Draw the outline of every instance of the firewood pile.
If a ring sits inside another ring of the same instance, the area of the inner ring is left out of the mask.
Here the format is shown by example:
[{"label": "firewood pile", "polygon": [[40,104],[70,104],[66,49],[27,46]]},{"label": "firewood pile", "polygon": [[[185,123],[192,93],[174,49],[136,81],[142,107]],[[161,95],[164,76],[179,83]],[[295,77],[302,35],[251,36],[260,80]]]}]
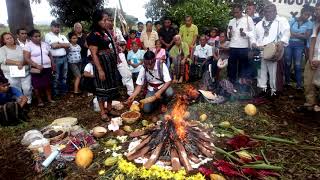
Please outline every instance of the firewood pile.
[{"label": "firewood pile", "polygon": [[202,127],[200,123],[196,121],[189,121],[185,115],[188,102],[193,99],[198,98],[199,94],[194,93],[194,89],[192,92],[182,96],[178,96],[175,104],[171,113],[164,116],[164,120],[160,122],[156,125],[142,130],[136,131],[131,133],[130,136],[138,139],[137,145],[129,150],[126,156],[129,161],[132,161],[140,157],[148,159],[143,164],[145,168],[149,168],[158,161],[162,162],[167,166],[171,166],[172,171],[177,171],[184,167],[189,172],[193,170],[192,164],[199,164],[205,159],[212,158],[215,152],[214,149],[213,139],[209,135],[209,131]]}]

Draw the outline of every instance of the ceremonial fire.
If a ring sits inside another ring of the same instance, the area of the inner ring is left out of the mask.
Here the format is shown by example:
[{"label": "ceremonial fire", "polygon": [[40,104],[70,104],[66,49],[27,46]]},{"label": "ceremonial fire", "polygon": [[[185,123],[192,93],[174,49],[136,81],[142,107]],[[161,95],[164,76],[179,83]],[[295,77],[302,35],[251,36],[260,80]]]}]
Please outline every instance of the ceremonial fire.
[{"label": "ceremonial fire", "polygon": [[127,158],[131,161],[140,158],[145,159],[145,162],[142,162],[145,167],[148,168],[159,161],[166,166],[171,166],[173,171],[177,171],[184,167],[189,172],[193,170],[193,165],[198,165],[206,159],[214,157],[214,147],[213,140],[209,135],[206,129],[202,127],[200,123],[196,121],[192,121],[188,119],[188,116],[185,116],[187,110],[187,106],[190,101],[199,98],[199,93],[192,87],[188,87],[186,95],[177,97],[177,100],[170,114],[165,115],[164,120],[154,126],[146,128],[146,129],[133,132],[129,136],[139,138],[137,145],[131,148],[129,146],[129,151],[127,154]]}]

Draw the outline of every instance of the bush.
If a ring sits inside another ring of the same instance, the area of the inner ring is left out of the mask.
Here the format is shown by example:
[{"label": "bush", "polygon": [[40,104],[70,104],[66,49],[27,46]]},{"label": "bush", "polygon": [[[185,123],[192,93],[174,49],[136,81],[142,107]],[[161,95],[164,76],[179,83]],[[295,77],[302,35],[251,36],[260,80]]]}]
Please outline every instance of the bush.
[{"label": "bush", "polygon": [[168,15],[172,18],[174,22],[178,22],[183,23],[184,19],[186,15],[192,15],[194,24],[198,26],[199,32],[200,33],[204,33],[205,29],[213,27],[216,27],[223,31],[226,30],[227,24],[230,19],[231,19],[230,12],[231,11],[229,5],[225,3],[214,3],[214,0],[187,0],[182,3],[177,4],[168,10],[167,15]]}]

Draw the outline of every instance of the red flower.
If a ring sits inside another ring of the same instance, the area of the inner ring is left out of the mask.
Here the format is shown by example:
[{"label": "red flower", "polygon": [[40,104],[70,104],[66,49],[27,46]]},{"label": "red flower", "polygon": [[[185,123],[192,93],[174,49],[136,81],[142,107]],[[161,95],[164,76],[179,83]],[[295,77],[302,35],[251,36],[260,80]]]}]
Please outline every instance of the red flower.
[{"label": "red flower", "polygon": [[281,176],[277,173],[271,171],[265,170],[257,170],[249,168],[243,168],[242,171],[245,175],[250,176],[257,178],[262,179],[268,176],[277,177]]},{"label": "red flower", "polygon": [[252,139],[248,136],[244,135],[238,135],[236,136],[235,136],[227,141],[227,145],[228,143],[232,148],[237,150],[238,149],[248,147],[253,147],[258,145],[258,142]]},{"label": "red flower", "polygon": [[209,175],[214,173],[213,172],[212,170],[207,168],[203,166],[200,166],[202,167],[198,167],[200,168],[198,169],[200,173],[206,176],[211,176]]},{"label": "red flower", "polygon": [[223,160],[219,160],[213,163],[213,165],[217,167],[217,169],[223,173],[224,174],[228,176],[242,176],[242,175],[237,169],[234,164],[232,164]]}]

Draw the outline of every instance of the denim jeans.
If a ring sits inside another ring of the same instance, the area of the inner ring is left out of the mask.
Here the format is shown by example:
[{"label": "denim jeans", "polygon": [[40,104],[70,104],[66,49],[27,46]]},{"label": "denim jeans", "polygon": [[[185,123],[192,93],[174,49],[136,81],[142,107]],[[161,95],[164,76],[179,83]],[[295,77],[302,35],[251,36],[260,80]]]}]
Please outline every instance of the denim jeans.
[{"label": "denim jeans", "polygon": [[304,49],[305,47],[303,42],[296,42],[290,41],[289,45],[285,50],[285,78],[286,84],[289,84],[290,82],[291,69],[292,61],[294,64],[295,73],[295,77],[297,84],[297,88],[301,88],[303,86],[302,79],[302,61]]},{"label": "denim jeans", "polygon": [[[161,102],[165,103],[169,102],[170,98],[172,98],[174,94],[174,92],[172,88],[173,87],[169,87],[162,95],[162,99],[159,101],[163,101]],[[146,113],[151,113],[154,108],[160,103],[156,101],[156,102],[144,104],[143,112],[144,111]],[[152,96],[157,92],[155,91],[149,91],[148,89],[146,96],[146,98]]]},{"label": "denim jeans", "polygon": [[66,83],[67,79],[68,67],[67,56],[62,56],[58,57],[53,57],[53,61],[55,68],[54,78],[53,87],[54,95],[63,94],[67,92],[67,87]]},{"label": "denim jeans", "polygon": [[236,82],[238,78],[242,78],[251,79],[253,78],[253,68],[249,62],[248,55],[248,48],[230,48],[230,54],[228,61],[228,65],[227,69],[228,73],[228,77],[231,82],[234,83]]}]

